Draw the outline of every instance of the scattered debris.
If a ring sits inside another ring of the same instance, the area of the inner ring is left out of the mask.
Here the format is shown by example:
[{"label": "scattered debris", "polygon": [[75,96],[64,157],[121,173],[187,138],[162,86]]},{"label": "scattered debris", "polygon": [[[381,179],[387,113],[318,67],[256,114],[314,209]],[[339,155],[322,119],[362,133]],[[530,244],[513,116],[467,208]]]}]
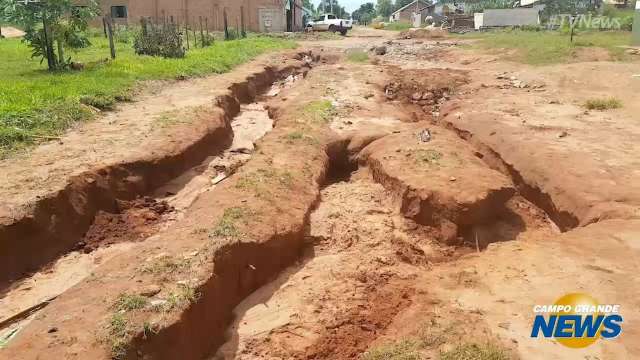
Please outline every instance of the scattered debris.
[{"label": "scattered debris", "polygon": [[419,138],[421,142],[429,142],[431,139],[432,138],[431,133],[429,129],[423,129],[419,134]]},{"label": "scattered debris", "polygon": [[385,55],[387,52],[387,47],[385,46],[379,46],[375,47],[374,51],[376,55]]}]

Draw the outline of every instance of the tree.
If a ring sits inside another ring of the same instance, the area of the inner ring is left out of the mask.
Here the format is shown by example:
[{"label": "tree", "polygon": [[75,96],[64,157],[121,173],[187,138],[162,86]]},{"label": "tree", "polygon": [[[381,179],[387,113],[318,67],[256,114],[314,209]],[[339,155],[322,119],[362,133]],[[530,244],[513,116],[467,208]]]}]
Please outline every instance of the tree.
[{"label": "tree", "polygon": [[47,59],[49,70],[63,69],[71,63],[70,57],[65,59],[64,47],[79,48],[91,45],[84,33],[88,26],[88,20],[98,14],[99,8],[95,0],[86,0],[83,6],[77,6],[73,0],[0,0],[0,12],[10,21],[24,26],[25,35],[23,39],[32,50],[32,57],[41,57],[41,62]]},{"label": "tree", "polygon": [[387,18],[393,13],[393,5],[391,1],[392,0],[377,0],[376,11],[378,15]]},{"label": "tree", "polygon": [[366,24],[371,22],[374,17],[376,16],[376,12],[374,4],[372,2],[363,4],[356,10],[352,14],[352,18],[362,24]]},{"label": "tree", "polygon": [[413,2],[415,0],[396,0],[394,6],[394,11],[395,11]]},{"label": "tree", "polygon": [[318,6],[317,13],[333,13],[336,17],[341,18],[347,18],[350,16],[343,6],[340,6],[337,0],[321,0]]},{"label": "tree", "polygon": [[311,12],[315,12],[315,8],[314,5],[311,0],[303,0],[303,7],[307,9],[313,11]]}]

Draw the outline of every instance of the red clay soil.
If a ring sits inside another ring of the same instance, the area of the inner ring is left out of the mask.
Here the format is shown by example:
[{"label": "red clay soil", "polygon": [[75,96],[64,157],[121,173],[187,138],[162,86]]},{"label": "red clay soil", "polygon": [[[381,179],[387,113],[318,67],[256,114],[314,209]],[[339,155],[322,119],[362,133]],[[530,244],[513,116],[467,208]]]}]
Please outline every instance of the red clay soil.
[{"label": "red clay soil", "polygon": [[82,241],[77,244],[77,249],[81,249],[85,252],[91,252],[99,247],[120,242],[134,242],[143,240],[152,235],[158,231],[158,226],[162,221],[162,216],[174,210],[164,201],[158,201],[149,197],[144,197],[130,201],[117,201],[117,208],[116,213],[111,213],[103,211],[99,211],[95,217],[93,223],[87,232]]},{"label": "red clay soil", "polygon": [[334,323],[326,326],[326,333],[303,353],[295,358],[304,359],[357,359],[364,353],[371,343],[385,331],[394,318],[398,314],[411,304],[411,299],[414,290],[396,279],[388,279],[378,276],[374,278],[363,277],[362,281],[367,282],[366,295],[367,293],[366,306],[351,308],[337,315]]},{"label": "red clay soil", "polygon": [[31,205],[14,208],[0,209],[0,288],[4,288],[14,280],[34,271],[72,249],[76,248],[83,235],[87,232],[95,217],[100,211],[112,213],[117,212],[117,200],[129,200],[148,193],[209,156],[220,152],[231,143],[232,135],[230,120],[240,111],[240,102],[250,102],[258,93],[267,89],[276,79],[294,72],[306,71],[308,64],[304,61],[291,59],[274,68],[268,67],[245,75],[244,80],[231,85],[224,94],[212,100],[211,105],[200,107],[192,114],[195,118],[187,124],[172,129],[173,134],[182,140],[168,144],[161,152],[148,152],[135,159],[90,170],[71,178],[66,186],[60,190],[39,197]]},{"label": "red clay soil", "polygon": [[[42,311],[0,354],[2,358],[35,358],[45,353],[55,358],[76,359],[93,359],[110,358],[117,349],[121,358],[133,359],[148,356],[155,359],[200,359],[221,344],[234,307],[244,298],[298,258],[304,239],[304,229],[311,211],[318,200],[320,185],[325,177],[328,161],[324,145],[329,142],[328,129],[306,116],[301,106],[321,96],[321,89],[304,89],[307,80],[289,90],[286,101],[274,100],[271,113],[276,117],[278,126],[261,140],[258,152],[233,176],[197,199],[182,219],[165,231],[137,244],[136,249],[99,267],[92,277],[64,293]],[[124,332],[115,332],[110,324],[117,313],[118,298],[126,294],[146,293],[149,287],[159,288],[150,299],[146,307],[123,312],[126,326]],[[302,128],[318,142],[301,141],[294,144],[296,151],[291,151],[291,144],[283,140],[291,132]],[[49,332],[52,326],[57,328],[57,332]]]},{"label": "red clay soil", "polygon": [[430,116],[433,112],[437,112],[441,104],[450,98],[461,85],[468,83],[468,76],[466,71],[447,69],[402,69],[396,66],[387,66],[386,69],[392,80],[387,83],[384,87],[386,99],[392,101],[398,101],[404,104],[410,105],[415,109],[414,120],[425,119],[425,115]]},{"label": "red clay soil", "polygon": [[495,221],[498,215],[504,212],[506,202],[514,195],[515,190],[508,178],[497,171],[488,169],[486,165],[474,155],[474,149],[447,130],[432,127],[430,141],[422,142],[419,134],[427,124],[423,123],[416,126],[415,130],[402,132],[390,135],[375,141],[366,147],[360,155],[360,162],[371,169],[374,179],[393,192],[399,203],[400,212],[418,223],[439,229],[441,239],[449,243],[456,243],[462,227],[470,227]]}]

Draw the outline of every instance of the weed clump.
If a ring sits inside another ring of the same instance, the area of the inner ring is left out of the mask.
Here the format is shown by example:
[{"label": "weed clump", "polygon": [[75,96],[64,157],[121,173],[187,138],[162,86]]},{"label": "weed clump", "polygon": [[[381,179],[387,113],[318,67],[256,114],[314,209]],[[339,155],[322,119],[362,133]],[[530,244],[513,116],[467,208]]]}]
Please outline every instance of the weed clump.
[{"label": "weed clump", "polygon": [[332,103],[328,100],[319,100],[307,103],[302,109],[302,114],[304,118],[313,123],[326,123],[332,119],[337,113],[336,109]]},{"label": "weed clump", "polygon": [[460,345],[449,351],[441,352],[441,360],[508,360],[509,358],[505,351],[495,345],[490,343],[482,344],[469,343],[467,344]]},{"label": "weed clump", "polygon": [[368,61],[369,57],[367,53],[363,51],[359,50],[357,51],[352,51],[347,54],[347,60],[351,62],[360,63],[364,63]]},{"label": "weed clump", "polygon": [[140,295],[130,294],[121,294],[116,301],[115,305],[115,309],[122,312],[126,312],[130,311],[144,308],[147,304],[148,300],[146,297]]},{"label": "weed clump", "polygon": [[[223,216],[212,231],[210,235],[216,237],[231,238],[235,238],[241,235],[241,231],[240,230],[237,223],[245,218],[245,216],[249,215],[249,210],[245,208],[239,207],[232,207],[224,210]],[[246,223],[246,220],[243,221]]]},{"label": "weed clump", "polygon": [[622,102],[613,96],[609,98],[597,99],[590,99],[585,102],[584,106],[589,110],[597,110],[602,111],[611,109],[622,108]]},{"label": "weed clump", "polygon": [[409,340],[404,340],[397,343],[389,344],[374,348],[364,353],[361,359],[364,360],[420,360],[421,358],[420,354],[418,351],[419,346],[415,341]]}]

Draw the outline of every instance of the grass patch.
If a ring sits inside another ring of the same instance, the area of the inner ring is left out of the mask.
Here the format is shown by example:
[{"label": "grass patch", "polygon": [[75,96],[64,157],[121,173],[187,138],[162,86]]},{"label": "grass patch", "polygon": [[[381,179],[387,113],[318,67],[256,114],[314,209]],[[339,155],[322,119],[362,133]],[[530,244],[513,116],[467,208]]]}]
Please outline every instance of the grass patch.
[{"label": "grass patch", "polygon": [[490,343],[480,344],[469,343],[457,346],[457,347],[449,351],[441,352],[440,357],[441,360],[507,360],[510,358],[504,350]]},{"label": "grass patch", "polygon": [[478,43],[473,45],[472,48],[478,48],[504,54],[505,49],[514,49],[516,53],[511,53],[505,57],[510,60],[533,65],[543,65],[566,62],[572,58],[576,51],[582,48],[596,47],[606,49],[613,60],[624,60],[628,58],[621,46],[630,45],[632,36],[630,32],[619,31],[585,32],[579,32],[574,38],[574,43],[570,42],[569,34],[557,31],[543,31],[535,32],[519,30],[506,30],[502,31],[494,31],[470,34],[458,36],[463,37],[481,39]]},{"label": "grass patch", "polygon": [[597,110],[601,111],[620,108],[622,107],[622,102],[618,99],[614,97],[608,97],[610,98],[594,99],[590,99],[585,102],[584,107],[590,110]]},{"label": "grass patch", "polygon": [[419,351],[419,344],[411,340],[404,340],[396,343],[383,345],[372,349],[364,353],[361,358],[363,360],[420,360],[421,358]]},{"label": "grass patch", "polygon": [[354,50],[356,51],[351,51],[347,53],[347,60],[351,62],[358,63],[365,63],[369,61],[369,57],[367,53],[365,51],[359,50]]},{"label": "grass patch", "polygon": [[111,109],[117,101],[127,100],[139,81],[201,76],[206,74],[227,72],[237,65],[246,62],[267,51],[296,47],[292,40],[256,36],[234,41],[216,41],[211,47],[191,49],[183,59],[170,59],[135,55],[131,45],[123,42],[116,42],[117,59],[113,61],[107,60],[109,49],[108,41],[101,36],[90,37],[93,46],[69,53],[75,61],[85,63],[83,71],[73,71],[47,72],[46,64],[42,64],[36,59],[30,59],[30,49],[18,39],[4,39],[0,43],[0,127],[0,157],[4,157],[13,151],[51,136],[58,135],[74,123],[90,119],[93,114],[92,108]]},{"label": "grass patch", "polygon": [[439,161],[443,158],[443,154],[435,150],[429,149],[418,149],[415,153],[415,157],[417,162],[421,164],[435,165],[439,165]]},{"label": "grass patch", "polygon": [[114,306],[116,310],[126,312],[143,308],[147,305],[148,301],[146,297],[138,295],[133,294],[120,294]]},{"label": "grass patch", "polygon": [[271,168],[272,169],[259,169],[256,171],[243,175],[236,184],[235,187],[242,190],[254,192],[259,198],[270,198],[271,194],[270,190],[274,185],[289,189],[293,188],[294,181],[294,177],[292,173],[286,170],[279,170]]},{"label": "grass patch", "polygon": [[169,274],[174,272],[180,270],[187,268],[190,264],[190,260],[184,259],[175,258],[169,255],[165,255],[153,260],[148,263],[143,265],[141,271],[143,273],[156,275],[163,274]]},{"label": "grass patch", "polygon": [[326,123],[332,119],[333,117],[337,115],[337,110],[329,100],[317,100],[308,103],[302,107],[302,114],[304,118],[310,122],[315,123]]},{"label": "grass patch", "polygon": [[318,144],[318,140],[312,136],[308,135],[301,131],[293,131],[281,137],[283,139],[284,139],[287,144],[294,144],[298,142],[304,142],[311,145]]},{"label": "grass patch", "polygon": [[108,334],[108,338],[112,359],[122,359],[126,356],[128,343],[127,340],[129,333],[129,323],[124,314],[116,313],[112,315],[107,326]]},{"label": "grass patch", "polygon": [[178,290],[170,293],[165,302],[162,303],[154,307],[153,310],[159,312],[167,312],[177,308],[184,307],[188,305],[197,301],[200,295],[194,287],[187,285],[181,285]]},{"label": "grass patch", "polygon": [[241,232],[238,228],[238,222],[242,220],[245,224],[247,223],[246,218],[250,213],[249,209],[242,207],[231,207],[225,209],[222,217],[212,231],[211,230],[210,236],[220,237],[227,238],[235,238],[241,235]]},{"label": "grass patch", "polygon": [[409,29],[412,27],[410,23],[398,21],[398,22],[385,23],[384,27],[385,30],[400,31],[404,31]]}]

